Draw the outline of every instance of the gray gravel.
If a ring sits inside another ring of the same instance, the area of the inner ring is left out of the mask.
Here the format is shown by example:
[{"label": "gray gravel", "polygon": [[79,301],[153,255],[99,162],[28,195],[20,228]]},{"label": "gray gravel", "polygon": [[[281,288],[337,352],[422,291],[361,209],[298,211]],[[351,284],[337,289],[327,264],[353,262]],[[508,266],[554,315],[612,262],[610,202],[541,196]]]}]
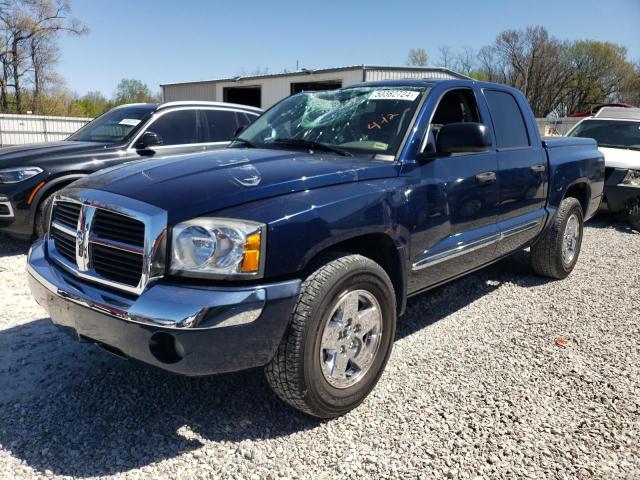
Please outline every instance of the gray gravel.
[{"label": "gray gravel", "polygon": [[[51,326],[44,311],[30,298],[24,275],[26,244],[1,238],[0,248],[0,478],[63,477],[166,478],[600,478],[640,479],[640,235],[600,219],[589,224],[578,266],[569,279],[555,283],[529,274],[526,252],[410,301],[408,312],[401,320],[392,358],[378,387],[361,407],[342,418],[324,422],[308,418],[282,404],[270,392],[260,370],[201,379],[184,379],[117,359],[90,346],[77,344]],[[569,341],[565,348],[554,344],[557,337]]]}]

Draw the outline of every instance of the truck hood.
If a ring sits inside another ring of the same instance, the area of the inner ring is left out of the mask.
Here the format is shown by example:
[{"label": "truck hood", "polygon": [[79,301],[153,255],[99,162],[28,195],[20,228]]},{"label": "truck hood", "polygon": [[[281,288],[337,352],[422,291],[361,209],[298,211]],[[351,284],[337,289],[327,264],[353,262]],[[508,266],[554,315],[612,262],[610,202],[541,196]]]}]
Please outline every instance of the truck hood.
[{"label": "truck hood", "polygon": [[640,170],[640,151],[616,148],[599,147],[599,149],[603,154],[605,158],[605,166],[607,167],[629,169],[636,169]]},{"label": "truck hood", "polygon": [[38,166],[44,169],[63,158],[67,160],[77,155],[85,155],[89,153],[99,153],[116,148],[116,146],[107,143],[64,141],[52,142],[31,144],[0,148],[0,168],[6,168],[24,166]]},{"label": "truck hood", "polygon": [[179,156],[147,161],[138,161],[107,169],[74,183],[74,187],[98,189],[121,195],[160,207],[168,212],[170,221],[178,221],[253,201],[314,188],[373,179],[398,176],[398,166],[392,162],[360,157],[345,157],[327,153],[318,153],[264,149],[233,149]]}]

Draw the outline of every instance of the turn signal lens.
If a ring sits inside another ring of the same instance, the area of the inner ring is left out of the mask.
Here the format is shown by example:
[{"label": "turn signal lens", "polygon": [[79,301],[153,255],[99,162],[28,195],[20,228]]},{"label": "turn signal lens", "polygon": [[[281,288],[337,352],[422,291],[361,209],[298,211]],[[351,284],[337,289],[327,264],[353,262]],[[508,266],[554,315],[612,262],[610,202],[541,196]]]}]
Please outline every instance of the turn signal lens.
[{"label": "turn signal lens", "polygon": [[256,272],[259,270],[260,258],[261,236],[261,232],[259,231],[247,236],[245,244],[243,259],[240,269],[243,272],[247,273]]}]

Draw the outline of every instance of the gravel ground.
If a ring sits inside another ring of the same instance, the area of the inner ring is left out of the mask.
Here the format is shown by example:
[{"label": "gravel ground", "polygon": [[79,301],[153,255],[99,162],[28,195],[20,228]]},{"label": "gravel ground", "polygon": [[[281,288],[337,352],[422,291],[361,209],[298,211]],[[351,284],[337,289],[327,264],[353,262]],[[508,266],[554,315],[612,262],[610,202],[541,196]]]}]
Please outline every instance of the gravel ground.
[{"label": "gravel ground", "polygon": [[[399,322],[398,337],[387,370],[375,391],[358,410],[333,421],[317,421],[288,408],[271,394],[260,370],[200,379],[185,379],[120,360],[87,345],[79,345],[51,326],[44,311],[29,297],[24,271],[26,244],[0,238],[0,478],[62,477],[169,478],[567,478],[640,479],[640,235],[600,218],[588,226],[579,263],[570,278],[556,283],[529,274],[526,252],[410,301],[408,312]],[[559,337],[569,342],[564,348],[554,343]]]}]

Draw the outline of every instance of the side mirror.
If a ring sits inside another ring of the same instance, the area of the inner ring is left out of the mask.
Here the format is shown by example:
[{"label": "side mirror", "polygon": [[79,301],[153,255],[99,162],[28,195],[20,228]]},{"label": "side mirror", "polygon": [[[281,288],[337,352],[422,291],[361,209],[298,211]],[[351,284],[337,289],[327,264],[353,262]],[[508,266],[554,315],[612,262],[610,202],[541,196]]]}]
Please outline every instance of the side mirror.
[{"label": "side mirror", "polygon": [[469,122],[463,123],[452,123],[443,125],[439,130],[436,141],[436,149],[437,153],[452,154],[457,153],[486,152],[491,148],[492,140],[488,129],[484,124]]},{"label": "side mirror", "polygon": [[161,137],[156,132],[148,131],[143,134],[141,138],[136,142],[135,147],[138,150],[147,150],[152,147],[162,145],[163,141]]}]

